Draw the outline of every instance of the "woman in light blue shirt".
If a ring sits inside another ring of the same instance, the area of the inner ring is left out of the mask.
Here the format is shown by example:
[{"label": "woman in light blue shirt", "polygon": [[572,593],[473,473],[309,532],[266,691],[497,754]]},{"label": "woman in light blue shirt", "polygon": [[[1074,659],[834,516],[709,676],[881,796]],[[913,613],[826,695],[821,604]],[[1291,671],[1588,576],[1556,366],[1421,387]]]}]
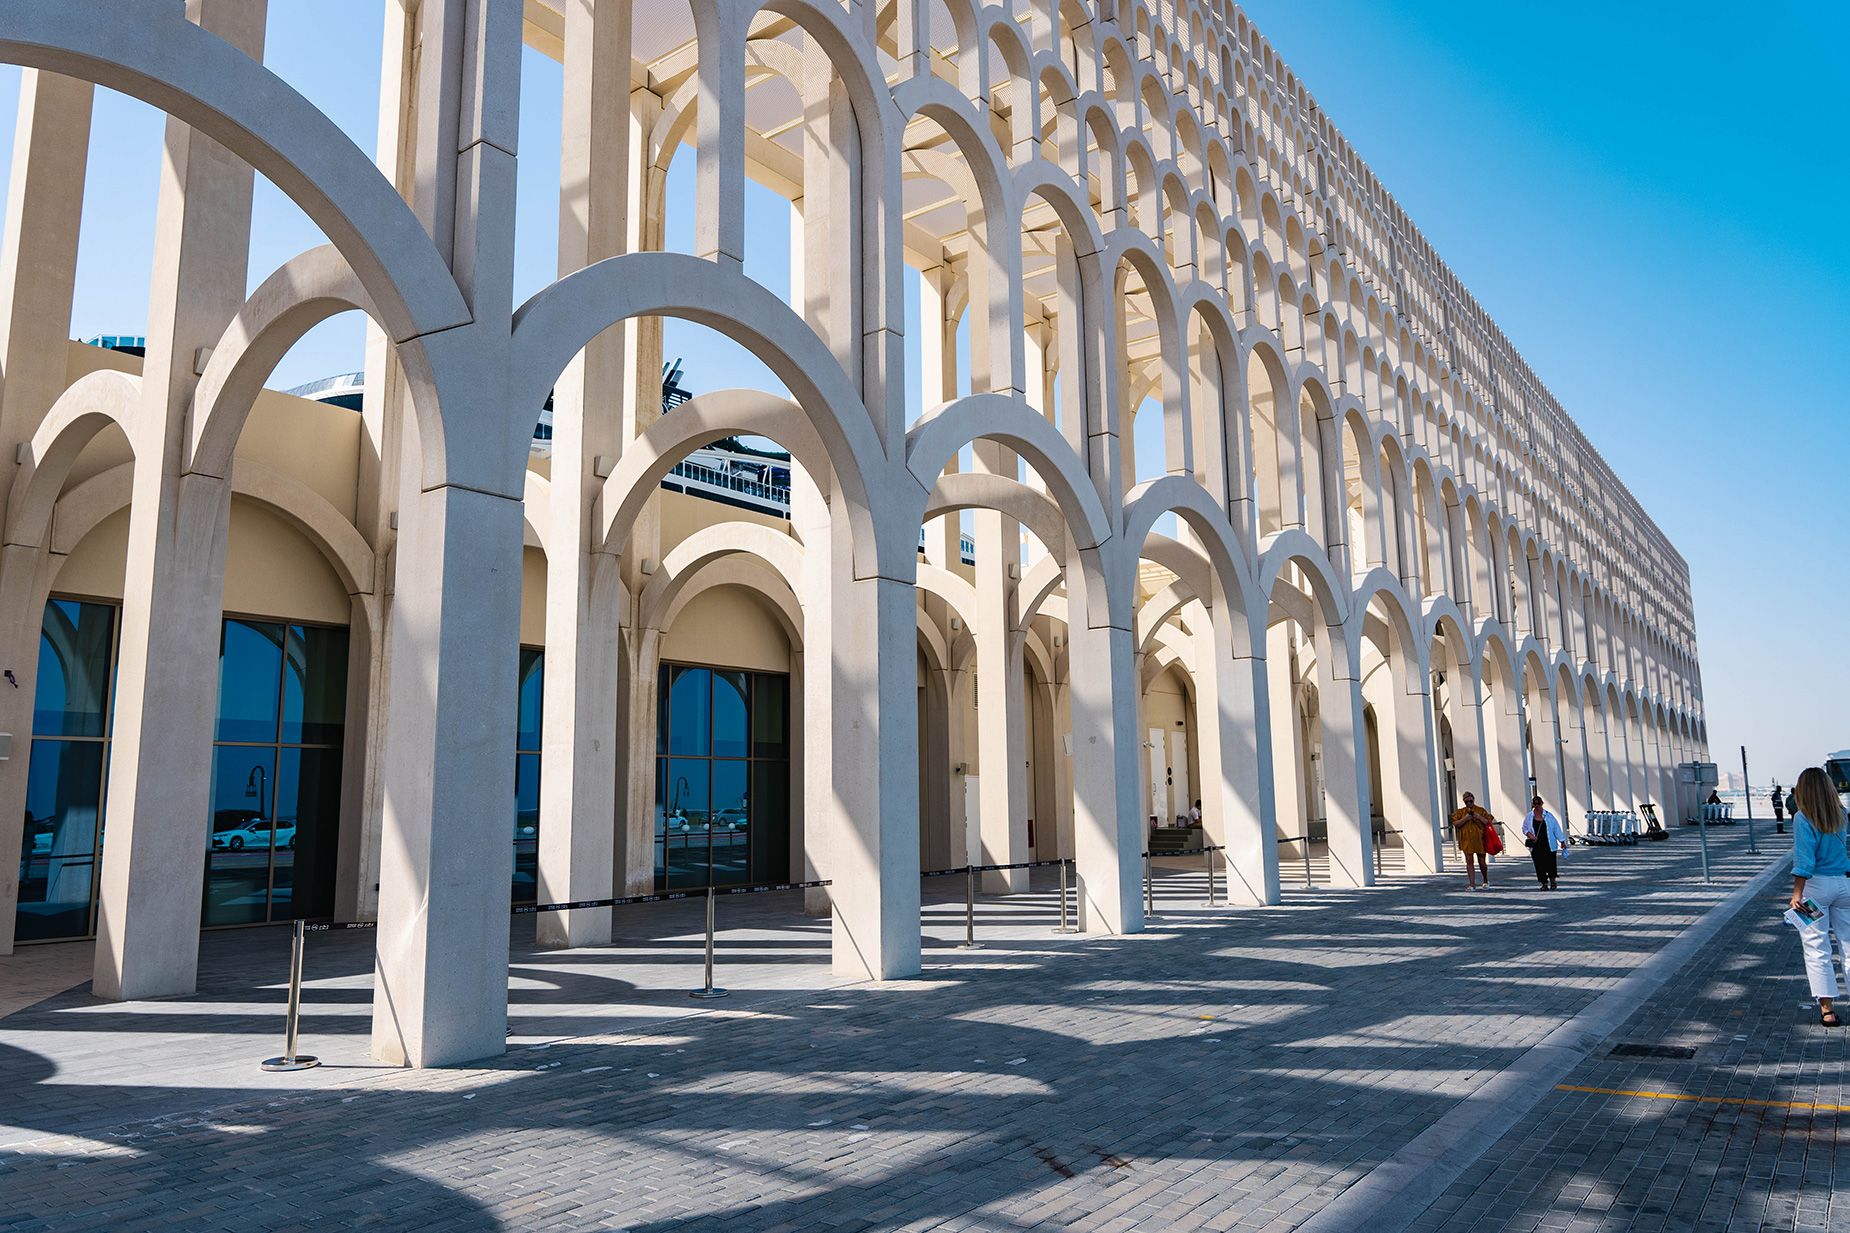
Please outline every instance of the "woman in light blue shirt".
[{"label": "woman in light blue shirt", "polygon": [[1822,1026],[1841,1026],[1832,1005],[1839,991],[1830,948],[1830,934],[1835,930],[1850,970],[1850,849],[1846,845],[1846,818],[1841,803],[1825,771],[1815,767],[1802,772],[1795,786],[1793,885],[1790,907],[1797,911],[1807,901],[1820,912],[1817,920],[1800,930],[1811,993],[1818,1001]]}]

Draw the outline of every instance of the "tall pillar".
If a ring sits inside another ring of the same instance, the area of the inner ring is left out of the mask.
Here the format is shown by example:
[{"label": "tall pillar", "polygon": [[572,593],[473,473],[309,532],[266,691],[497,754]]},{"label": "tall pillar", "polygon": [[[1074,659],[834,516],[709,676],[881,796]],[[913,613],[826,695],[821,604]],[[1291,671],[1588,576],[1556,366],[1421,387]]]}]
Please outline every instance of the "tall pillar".
[{"label": "tall pillar", "polygon": [[499,0],[425,0],[417,13],[422,49],[416,106],[417,212],[453,270],[473,319],[421,338],[442,399],[443,453],[424,439],[401,493],[392,632],[372,1048],[381,1061],[417,1066],[447,1065],[498,1054],[506,1047],[508,811],[513,798],[524,454],[509,457],[507,357],[511,329],[513,212],[521,39],[521,11]]},{"label": "tall pillar", "polygon": [[[1023,713],[1024,663],[1017,626],[1017,594],[1021,537],[1017,523],[992,510],[974,511],[976,609],[972,616],[978,686],[977,719],[981,864],[1011,864],[1028,860],[1025,717]],[[1028,889],[1027,870],[1009,870],[983,874],[983,888],[990,893],[1011,893]],[[1013,474],[1013,454],[979,441],[976,449],[980,471]]]},{"label": "tall pillar", "polygon": [[1141,890],[1142,804],[1137,798],[1139,738],[1136,701],[1140,685],[1135,668],[1134,633],[1129,622],[1094,627],[1089,621],[1077,561],[1068,571],[1072,674],[1069,683],[1074,737],[1074,854],[1079,882],[1080,926],[1087,934],[1140,932],[1144,924]]},{"label": "tall pillar", "polygon": [[[230,500],[229,478],[186,472],[196,353],[213,345],[244,300],[253,180],[251,167],[178,119],[167,119],[139,419],[130,435],[135,454],[108,787],[109,841],[103,846],[93,989],[101,998],[126,999],[187,994],[195,987],[200,906],[211,813],[211,777],[225,550]],[[262,53],[267,5],[263,0],[188,0],[188,17],[257,59]]]},{"label": "tall pillar", "polygon": [[1486,749],[1492,774],[1484,803],[1497,819],[1507,825],[1526,811],[1529,797],[1523,747],[1523,719],[1520,694],[1510,687],[1500,689],[1493,686],[1480,710],[1487,739]]},{"label": "tall pillar", "polygon": [[[1395,799],[1397,812],[1394,824],[1400,829],[1409,872],[1437,873],[1444,869],[1444,831],[1441,817],[1434,712],[1424,673],[1416,663],[1391,681],[1396,771],[1382,797]],[[1482,739],[1475,726],[1464,734],[1466,741]]]},{"label": "tall pillar", "polygon": [[506,1047],[508,922],[508,805],[513,798],[513,745],[518,667],[519,588],[515,585],[524,518],[518,498],[448,485],[407,493],[402,503],[390,705],[386,750],[386,791],[373,1028],[373,1054],[389,1064],[442,1066],[498,1054]]},{"label": "tall pillar", "polygon": [[[811,633],[806,621],[806,646],[825,649],[836,687],[829,729],[819,734],[811,724],[807,742],[832,742],[832,788],[823,874],[832,881],[832,968],[838,975],[883,980],[917,975],[921,967],[920,868],[918,862],[917,667],[916,592],[910,582],[884,577],[854,578],[851,571],[834,579],[826,627]],[[838,521],[836,532],[845,537],[846,527]]]},{"label": "tall pillar", "polygon": [[[1320,720],[1331,881],[1333,886],[1354,887],[1373,885],[1370,769],[1364,751],[1366,725],[1362,684],[1355,676],[1352,648],[1340,653],[1334,644],[1347,635],[1341,626],[1329,626],[1316,629]],[[1333,658],[1342,653],[1341,663]]]},{"label": "tall pillar", "polygon": [[1203,829],[1210,843],[1223,847],[1229,903],[1276,904],[1280,899],[1279,862],[1270,747],[1269,692],[1264,658],[1234,655],[1231,614],[1215,621],[1204,606],[1192,606],[1189,624],[1195,631],[1197,743],[1204,811]]},{"label": "tall pillar", "polygon": [[[546,659],[538,863],[539,897],[543,903],[610,898],[625,842],[619,839],[618,766],[653,765],[653,749],[639,749],[653,726],[636,726],[620,692],[620,562],[603,548],[601,520],[595,515],[603,479],[623,450],[624,330],[612,328],[597,336],[574,358],[555,387],[546,596]],[[564,54],[558,272],[562,276],[627,250],[632,0],[567,0],[564,9]],[[607,944],[611,937],[611,908],[542,914],[535,929],[541,944],[568,947]],[[631,742],[627,750],[619,740],[620,725]]]},{"label": "tall pillar", "polygon": [[1279,622],[1266,630],[1266,667],[1265,676],[1270,724],[1270,742],[1259,746],[1269,763],[1274,793],[1276,825],[1301,863],[1308,825],[1303,727],[1298,708],[1297,659],[1291,644],[1291,625]]},{"label": "tall pillar", "polygon": [[[10,458],[31,436],[63,388],[94,89],[91,84],[27,68],[21,74],[3,237],[0,241],[0,446]],[[0,730],[13,736],[12,756],[0,764],[0,956],[12,952],[28,781],[42,598],[55,565],[40,543],[19,543],[18,528],[8,525],[0,561],[0,660],[16,674],[17,688],[0,691]],[[5,509],[15,470],[0,467],[0,511]]]}]

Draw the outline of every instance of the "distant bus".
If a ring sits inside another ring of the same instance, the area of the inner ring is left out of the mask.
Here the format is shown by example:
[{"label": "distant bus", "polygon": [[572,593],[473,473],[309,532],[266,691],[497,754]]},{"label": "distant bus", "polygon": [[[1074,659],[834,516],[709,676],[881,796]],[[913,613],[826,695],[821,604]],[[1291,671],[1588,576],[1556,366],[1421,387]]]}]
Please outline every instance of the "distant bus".
[{"label": "distant bus", "polygon": [[1843,750],[1829,755],[1825,763],[1825,768],[1835,788],[1841,796],[1850,796],[1850,750]]}]

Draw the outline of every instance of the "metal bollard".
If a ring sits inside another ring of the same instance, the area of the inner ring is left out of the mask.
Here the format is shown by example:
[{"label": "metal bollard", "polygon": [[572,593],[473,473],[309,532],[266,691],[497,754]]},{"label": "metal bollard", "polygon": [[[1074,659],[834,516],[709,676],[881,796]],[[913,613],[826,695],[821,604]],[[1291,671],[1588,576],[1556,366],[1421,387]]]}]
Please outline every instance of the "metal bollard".
[{"label": "metal bollard", "polygon": [[1060,879],[1059,894],[1059,924],[1054,932],[1062,934],[1077,933],[1076,927],[1068,925],[1069,915],[1068,862],[1062,859],[1059,866]]},{"label": "metal bollard", "polygon": [[1147,853],[1144,858],[1145,872],[1145,903],[1146,917],[1154,916],[1153,871],[1153,857]]},{"label": "metal bollard", "polygon": [[975,896],[974,881],[974,867],[966,866],[966,941],[958,948],[968,950],[977,948],[974,936],[974,900]]},{"label": "metal bollard", "polygon": [[264,1060],[261,1064],[262,1070],[276,1072],[296,1071],[319,1066],[318,1058],[311,1055],[297,1055],[300,1000],[305,944],[305,921],[297,919],[294,923],[291,967],[286,1018],[286,1035],[285,1050],[282,1056]]},{"label": "metal bollard", "polygon": [[1206,870],[1208,891],[1207,906],[1212,907],[1216,906],[1215,860],[1215,850],[1211,847],[1204,847],[1204,854]]},{"label": "metal bollard", "polygon": [[728,990],[714,987],[715,919],[715,895],[713,886],[708,886],[706,900],[704,979],[703,988],[689,992],[689,996],[694,999],[707,1000],[728,997]]},{"label": "metal bollard", "polygon": [[1307,888],[1314,886],[1309,848],[1310,836],[1307,829],[1300,841],[1300,846],[1303,859],[1305,882]]}]

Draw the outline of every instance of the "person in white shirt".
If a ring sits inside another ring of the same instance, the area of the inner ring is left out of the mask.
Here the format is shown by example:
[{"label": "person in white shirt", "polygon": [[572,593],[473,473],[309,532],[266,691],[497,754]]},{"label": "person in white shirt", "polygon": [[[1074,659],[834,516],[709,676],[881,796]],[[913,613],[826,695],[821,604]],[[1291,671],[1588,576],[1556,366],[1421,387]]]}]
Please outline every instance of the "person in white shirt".
[{"label": "person in white shirt", "polygon": [[1200,800],[1196,800],[1187,813],[1188,824],[1192,829],[1201,827],[1203,817]]},{"label": "person in white shirt", "polygon": [[1531,854],[1538,880],[1544,889],[1558,889],[1558,858],[1567,846],[1567,836],[1558,819],[1544,807],[1543,798],[1538,795],[1533,798],[1529,812],[1525,814],[1522,825],[1522,834]]}]

